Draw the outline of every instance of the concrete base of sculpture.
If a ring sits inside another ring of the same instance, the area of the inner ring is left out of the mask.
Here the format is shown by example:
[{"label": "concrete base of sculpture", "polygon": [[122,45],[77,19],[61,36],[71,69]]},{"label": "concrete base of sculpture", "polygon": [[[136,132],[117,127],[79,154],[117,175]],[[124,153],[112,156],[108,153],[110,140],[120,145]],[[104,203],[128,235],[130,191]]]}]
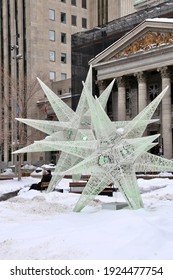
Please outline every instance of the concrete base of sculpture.
[{"label": "concrete base of sculpture", "polygon": [[103,203],[102,205],[102,209],[116,210],[120,210],[125,208],[129,208],[128,204],[125,202],[106,202],[108,203]]}]

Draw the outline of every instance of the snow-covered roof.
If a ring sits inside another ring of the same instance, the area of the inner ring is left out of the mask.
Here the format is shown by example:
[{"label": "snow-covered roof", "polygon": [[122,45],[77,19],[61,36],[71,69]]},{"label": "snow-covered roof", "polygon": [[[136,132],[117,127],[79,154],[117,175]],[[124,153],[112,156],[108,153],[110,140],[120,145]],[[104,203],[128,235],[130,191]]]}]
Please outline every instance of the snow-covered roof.
[{"label": "snow-covered roof", "polygon": [[162,22],[169,22],[173,23],[173,18],[151,18],[153,19],[149,18],[151,19],[147,19],[144,21],[148,21],[151,22],[149,21]]}]

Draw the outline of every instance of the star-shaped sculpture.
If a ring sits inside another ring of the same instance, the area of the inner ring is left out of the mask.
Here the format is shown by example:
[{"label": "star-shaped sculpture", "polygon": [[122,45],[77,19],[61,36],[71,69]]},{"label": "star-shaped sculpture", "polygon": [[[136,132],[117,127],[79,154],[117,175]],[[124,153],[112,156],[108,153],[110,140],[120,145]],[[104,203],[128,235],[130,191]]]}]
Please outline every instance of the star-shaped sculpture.
[{"label": "star-shaped sculpture", "polygon": [[[63,109],[58,122],[51,122],[31,120],[21,120],[24,122],[51,135],[27,147],[16,151],[16,153],[25,152],[41,151],[58,150],[62,151],[60,163],[58,161],[54,178],[50,188],[65,175],[87,174],[91,175],[89,180],[80,198],[75,207],[74,211],[80,211],[98,194],[110,183],[114,183],[119,189],[132,209],[136,209],[143,206],[142,200],[140,195],[135,173],[138,171],[144,172],[149,171],[169,171],[173,170],[173,165],[172,161],[146,153],[152,147],[158,143],[152,143],[159,135],[144,137],[142,135],[147,125],[154,121],[151,118],[167,90],[167,88],[152,102],[130,122],[111,122],[103,108],[106,103],[102,101],[107,99],[109,94],[101,95],[99,99],[94,99],[92,95],[91,84],[91,80],[87,77],[76,112],[70,110],[61,105]],[[40,81],[41,85],[56,113],[59,102],[56,95]],[[87,112],[89,107],[90,114]],[[113,86],[111,82],[110,88]]]},{"label": "star-shaped sculpture", "polygon": [[[146,124],[139,125],[142,119],[149,122],[154,112],[167,90],[167,88],[152,102],[137,116],[123,128],[123,134],[119,134],[113,130],[113,124],[103,110],[98,100],[89,95],[87,95],[93,125],[96,136],[96,140],[92,141],[89,144],[87,141],[85,148],[80,146],[81,142],[73,143],[73,150],[71,145],[69,152],[76,154],[86,149],[90,150],[90,155],[85,159],[64,173],[65,174],[73,174],[73,172],[80,172],[86,174],[87,171],[91,176],[78,202],[75,207],[74,211],[80,211],[99,193],[104,189],[106,185],[113,183],[117,186],[132,209],[137,209],[143,206],[142,200],[140,195],[135,173],[138,171],[169,171],[173,170],[173,163],[172,161],[146,153],[152,147],[157,144],[152,142],[160,135],[141,137],[146,127]],[[56,143],[62,147],[63,143]],[[68,148],[64,142],[64,147]]]},{"label": "star-shaped sculpture", "polygon": [[[32,119],[25,119],[17,118],[17,120],[22,122],[35,128],[49,135],[45,139],[38,142],[36,141],[32,144],[22,149],[18,150],[13,153],[37,152],[42,151],[58,151],[54,145],[45,146],[44,143],[46,141],[54,142],[59,141],[69,141],[70,144],[72,140],[73,141],[78,140],[86,141],[96,139],[91,128],[91,119],[88,108],[88,104],[84,93],[85,89],[83,89],[77,108],[75,112],[67,105],[53,92],[39,79],[38,80],[51,105],[59,121],[34,120]],[[52,191],[58,183],[63,177],[59,174],[63,171],[71,167],[75,164],[81,161],[81,157],[69,154],[63,151],[60,156],[58,161],[50,183],[47,191]],[[111,91],[114,83],[114,79],[100,96],[99,99],[104,109],[105,108]],[[90,67],[85,83],[88,92],[92,95],[92,67]],[[81,174],[73,174],[73,179],[80,179]]]}]

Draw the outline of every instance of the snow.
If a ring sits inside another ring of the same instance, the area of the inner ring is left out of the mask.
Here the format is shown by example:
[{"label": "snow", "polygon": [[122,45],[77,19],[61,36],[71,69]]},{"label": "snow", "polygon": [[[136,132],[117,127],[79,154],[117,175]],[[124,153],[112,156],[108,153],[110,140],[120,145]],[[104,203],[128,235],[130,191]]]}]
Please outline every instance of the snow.
[{"label": "snow", "polygon": [[[99,196],[79,213],[73,212],[73,208],[79,197],[79,194],[68,193],[70,179],[63,179],[59,184],[54,192],[49,193],[32,190],[28,192],[29,186],[33,183],[37,182],[41,179],[29,177],[22,177],[21,181],[16,180],[0,180],[0,197],[6,193],[20,189],[18,195],[0,203],[0,260],[97,260],[173,260],[173,180],[166,178],[157,178],[148,180],[138,179],[138,182],[144,203],[144,208],[137,210],[131,210],[126,207],[116,211],[111,205],[115,205],[115,202],[122,202],[124,201],[119,192],[115,193],[113,197]],[[56,191],[61,187],[64,191],[63,193]]]},{"label": "snow", "polygon": [[5,169],[3,173],[0,174],[2,176],[7,176],[14,175],[14,173],[11,168],[6,168],[8,169]]},{"label": "snow", "polygon": [[20,168],[23,170],[35,170],[36,168],[36,166],[27,164],[24,165]]},{"label": "snow", "polygon": [[[173,23],[173,18],[149,18],[144,21],[151,21],[162,22],[166,22]],[[173,3],[169,3],[172,5],[173,5]],[[168,6],[168,3],[167,4]]]}]

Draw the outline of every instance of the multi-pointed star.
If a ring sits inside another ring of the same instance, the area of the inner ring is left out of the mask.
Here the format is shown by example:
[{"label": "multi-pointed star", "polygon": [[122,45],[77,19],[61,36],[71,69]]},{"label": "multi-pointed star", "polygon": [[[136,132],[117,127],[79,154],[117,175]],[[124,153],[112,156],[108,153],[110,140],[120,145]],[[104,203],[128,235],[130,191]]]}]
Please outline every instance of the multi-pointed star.
[{"label": "multi-pointed star", "polygon": [[[113,124],[103,110],[98,100],[94,100],[93,97],[87,94],[87,97],[91,113],[92,124],[93,124],[96,137],[96,140],[90,142],[76,141],[74,143],[56,142],[56,147],[62,150],[64,149],[71,154],[80,156],[84,158],[87,154],[91,155],[64,173],[65,174],[84,173],[88,172],[91,176],[75,208],[75,211],[79,211],[84,207],[100,192],[104,189],[106,185],[112,182],[119,188],[131,208],[136,209],[142,206],[142,202],[137,183],[135,173],[137,171],[160,171],[173,170],[173,162],[147,153],[145,152],[157,143],[152,143],[159,135],[144,137],[139,137],[142,135],[154,112],[164,95],[167,89],[166,89],[151,103],[132,121],[123,128],[123,132],[115,131]],[[50,143],[43,143],[46,145],[50,145]],[[145,162],[141,161],[145,158]]]},{"label": "multi-pointed star", "polygon": [[[18,118],[16,119],[39,130],[49,135],[45,139],[38,142],[36,141],[32,144],[22,149],[15,151],[14,153],[36,152],[43,151],[58,151],[54,145],[45,146],[44,142],[50,141],[48,142],[50,143],[58,141],[69,141],[70,144],[71,141],[80,140],[86,141],[96,139],[91,128],[91,120],[88,108],[88,104],[84,93],[85,89],[83,89],[77,108],[75,112],[67,105],[53,92],[39,79],[38,80],[51,105],[59,121],[48,121],[44,120],[24,119]],[[64,151],[60,155],[60,156],[53,174],[52,179],[49,185],[48,190],[49,191],[53,190],[54,188],[63,177],[59,174],[63,171],[71,167],[76,163],[81,162],[81,157],[77,156],[72,156]],[[100,102],[104,108],[105,108],[111,91],[114,83],[114,79],[99,97]],[[88,89],[88,93],[92,95],[92,67],[90,67],[85,83],[85,87]],[[82,174],[73,174],[73,179],[79,179]]]},{"label": "multi-pointed star", "polygon": [[[91,75],[88,74],[76,112],[72,111],[63,104],[53,92],[40,81],[42,87],[55,112],[58,113],[60,107],[60,116],[57,115],[59,120],[58,122],[52,122],[33,120],[20,120],[28,124],[49,134],[44,140],[38,141],[27,147],[16,151],[16,153],[39,151],[43,151],[58,150],[62,151],[60,159],[57,164],[54,177],[49,187],[50,191],[53,187],[64,175],[85,174],[91,175],[89,180],[74,210],[79,211],[83,208],[110,183],[114,183],[122,193],[131,208],[136,209],[142,207],[143,205],[136,179],[135,173],[138,171],[144,172],[149,171],[169,171],[173,170],[173,162],[146,152],[157,143],[152,143],[159,135],[141,137],[147,125],[155,120],[151,119],[152,116],[167,90],[167,88],[152,102],[130,122],[111,122],[104,110],[113,82],[109,86],[105,92],[98,99],[94,99],[92,95],[91,84]],[[87,112],[89,107],[90,114]]]},{"label": "multi-pointed star", "polygon": [[159,135],[141,137],[155,110],[159,104],[167,90],[167,87],[162,93],[129,123],[127,123],[121,132],[113,130],[114,126],[100,105],[99,101],[94,99],[92,96],[87,94],[87,99],[89,104],[92,122],[96,136],[96,140],[91,141],[84,144],[83,141],[78,141],[69,146],[69,143],[55,143],[61,150],[65,149],[70,153],[76,155],[82,155],[83,157],[87,154],[90,154],[87,158],[71,168],[65,171],[62,175],[77,173],[86,174],[87,171],[91,176],[80,198],[75,207],[74,211],[80,211],[98,194],[104,189],[106,185],[113,183],[117,186],[132,209],[137,209],[143,206],[142,200],[140,195],[135,173],[138,171],[144,172],[149,171],[173,171],[173,162],[169,160],[153,155],[146,152],[158,143],[152,143]]}]

